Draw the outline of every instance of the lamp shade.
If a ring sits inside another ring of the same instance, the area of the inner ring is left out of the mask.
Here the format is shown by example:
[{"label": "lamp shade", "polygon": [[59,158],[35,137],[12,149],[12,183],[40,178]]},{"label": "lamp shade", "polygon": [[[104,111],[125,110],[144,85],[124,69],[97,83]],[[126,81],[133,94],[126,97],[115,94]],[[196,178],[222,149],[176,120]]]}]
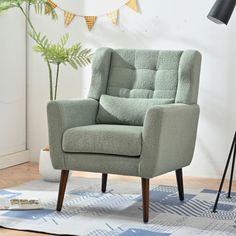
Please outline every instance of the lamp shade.
[{"label": "lamp shade", "polygon": [[209,13],[207,17],[212,21],[215,23],[219,24],[223,24],[227,25],[229,21],[234,9],[236,4],[236,0],[216,0],[216,1]]}]

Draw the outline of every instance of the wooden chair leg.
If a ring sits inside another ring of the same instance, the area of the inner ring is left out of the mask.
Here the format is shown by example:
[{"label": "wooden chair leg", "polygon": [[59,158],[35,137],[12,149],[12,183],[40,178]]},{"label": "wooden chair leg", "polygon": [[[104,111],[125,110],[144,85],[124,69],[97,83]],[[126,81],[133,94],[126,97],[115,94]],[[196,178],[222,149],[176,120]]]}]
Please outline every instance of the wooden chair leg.
[{"label": "wooden chair leg", "polygon": [[183,182],[183,178],[182,169],[180,169],[176,170],[177,188],[178,186],[179,197],[180,201],[183,201],[184,199],[184,191]]},{"label": "wooden chair leg", "polygon": [[143,207],[143,222],[146,223],[148,222],[149,218],[149,179],[142,178],[142,191]]},{"label": "wooden chair leg", "polygon": [[61,172],[61,176],[59,190],[58,196],[57,207],[57,211],[61,211],[61,210],[63,203],[65,191],[67,183],[69,172],[69,170],[62,170]]},{"label": "wooden chair leg", "polygon": [[104,194],[106,192],[107,180],[108,174],[102,174],[102,183],[101,190]]}]

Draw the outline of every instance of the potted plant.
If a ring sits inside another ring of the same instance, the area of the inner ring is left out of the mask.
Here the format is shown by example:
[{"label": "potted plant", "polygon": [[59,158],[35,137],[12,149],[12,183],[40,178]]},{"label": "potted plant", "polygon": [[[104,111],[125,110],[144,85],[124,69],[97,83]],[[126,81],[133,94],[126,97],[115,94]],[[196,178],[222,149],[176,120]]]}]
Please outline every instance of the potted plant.
[{"label": "potted plant", "polygon": [[[47,0],[0,0],[0,13],[10,9],[15,8],[19,9],[24,16],[28,25],[28,33],[29,35],[35,43],[33,50],[38,53],[40,53],[46,64],[48,69],[49,89],[49,98],[51,101],[57,99],[58,84],[59,82],[61,65],[70,65],[73,69],[77,69],[90,63],[91,58],[92,54],[90,49],[83,48],[79,42],[75,44],[70,47],[66,47],[69,38],[69,34],[66,34],[61,37],[57,43],[52,43],[47,37],[36,30],[30,18],[29,13],[32,5],[37,13],[50,15],[53,20],[57,19],[57,15],[55,10]],[[40,173],[45,180],[52,181],[59,181],[60,177],[60,171],[58,171],[53,168],[51,163],[49,150],[50,149],[46,148],[40,151],[40,160],[39,169]]]},{"label": "potted plant", "polygon": [[[69,64],[72,68],[77,69],[79,66],[83,66],[89,63],[91,55],[90,53],[90,49],[82,49],[81,45],[77,43],[66,49],[66,44],[69,38],[69,34],[65,34],[59,41],[59,42],[55,44],[49,43],[45,36],[41,38],[40,44],[35,45],[33,49],[41,54],[45,61],[50,64],[49,71],[49,81],[50,87],[49,92],[50,100],[57,100],[57,94],[59,78],[60,68],[62,64],[65,65]],[[44,180],[51,181],[60,181],[60,171],[54,169],[51,163],[49,148],[45,148],[40,151],[39,171]],[[41,37],[39,34],[32,32],[31,37],[36,40]],[[54,64],[56,72],[54,78],[50,67]]]}]

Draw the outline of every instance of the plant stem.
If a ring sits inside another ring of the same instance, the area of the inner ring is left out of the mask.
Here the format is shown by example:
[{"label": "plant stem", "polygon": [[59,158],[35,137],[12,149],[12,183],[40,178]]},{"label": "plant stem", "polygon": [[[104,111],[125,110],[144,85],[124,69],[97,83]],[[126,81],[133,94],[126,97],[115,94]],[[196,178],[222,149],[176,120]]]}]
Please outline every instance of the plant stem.
[{"label": "plant stem", "polygon": [[56,77],[55,89],[54,94],[54,100],[58,99],[57,98],[57,93],[58,85],[59,73],[60,65],[58,62],[57,66]]},{"label": "plant stem", "polygon": [[47,63],[49,74],[49,82],[50,92],[49,90],[50,96],[50,101],[54,100],[53,99],[53,86],[52,71],[51,66],[48,60],[46,61]]},{"label": "plant stem", "polygon": [[[20,4],[18,2],[18,6],[21,11],[25,17],[25,18],[27,21],[32,31],[34,31],[34,33],[37,33],[29,17]],[[28,8],[29,10],[29,7]]]},{"label": "plant stem", "polygon": [[[53,86],[52,71],[50,63],[47,59],[45,59],[48,67],[49,75],[50,94],[50,99],[52,102],[53,98]],[[35,29],[31,21],[29,16],[28,15],[24,10],[20,4],[18,3],[17,5],[21,11],[23,15],[24,15],[27,22],[33,32],[37,35],[37,31]],[[35,42],[43,48],[45,48],[43,44],[38,40],[35,40],[35,39],[31,37]],[[28,14],[29,12],[30,6],[28,3]]]}]

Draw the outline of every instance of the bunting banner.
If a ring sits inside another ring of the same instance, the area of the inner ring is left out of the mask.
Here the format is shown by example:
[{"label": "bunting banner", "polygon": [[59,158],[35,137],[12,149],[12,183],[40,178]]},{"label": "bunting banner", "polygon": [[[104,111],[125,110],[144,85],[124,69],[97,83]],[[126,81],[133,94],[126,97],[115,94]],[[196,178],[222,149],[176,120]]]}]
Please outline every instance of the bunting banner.
[{"label": "bunting banner", "polygon": [[53,9],[57,8],[57,5],[53,2],[51,0],[47,0],[47,3],[45,5],[45,14],[49,14],[52,10]]},{"label": "bunting banner", "polygon": [[117,9],[111,10],[105,14],[99,15],[88,16],[84,15],[79,15],[68,11],[69,10],[64,10],[64,9],[60,7],[51,0],[47,0],[46,4],[45,5],[45,14],[49,14],[53,9],[57,8],[63,11],[64,13],[64,22],[65,26],[69,26],[74,19],[76,17],[80,17],[84,18],[88,29],[90,31],[92,30],[96,21],[98,17],[106,15],[104,16],[106,16],[110,19],[113,25],[117,25],[120,8],[123,8],[121,7],[126,6],[135,11],[140,13],[140,9],[139,9],[137,0],[132,0],[126,1],[126,3]]},{"label": "bunting banner", "polygon": [[116,25],[118,20],[118,15],[119,11],[118,10],[114,10],[109,12],[108,11],[107,16],[111,19],[112,23],[112,24]]},{"label": "bunting banner", "polygon": [[84,16],[84,18],[85,20],[89,31],[92,29],[95,23],[97,16]]},{"label": "bunting banner", "polygon": [[72,22],[75,17],[76,16],[72,13],[68,12],[65,11],[64,14],[64,20],[65,26],[67,26]]},{"label": "bunting banner", "polygon": [[125,4],[133,10],[137,12],[139,12],[139,8],[138,5],[137,0],[131,0]]}]

